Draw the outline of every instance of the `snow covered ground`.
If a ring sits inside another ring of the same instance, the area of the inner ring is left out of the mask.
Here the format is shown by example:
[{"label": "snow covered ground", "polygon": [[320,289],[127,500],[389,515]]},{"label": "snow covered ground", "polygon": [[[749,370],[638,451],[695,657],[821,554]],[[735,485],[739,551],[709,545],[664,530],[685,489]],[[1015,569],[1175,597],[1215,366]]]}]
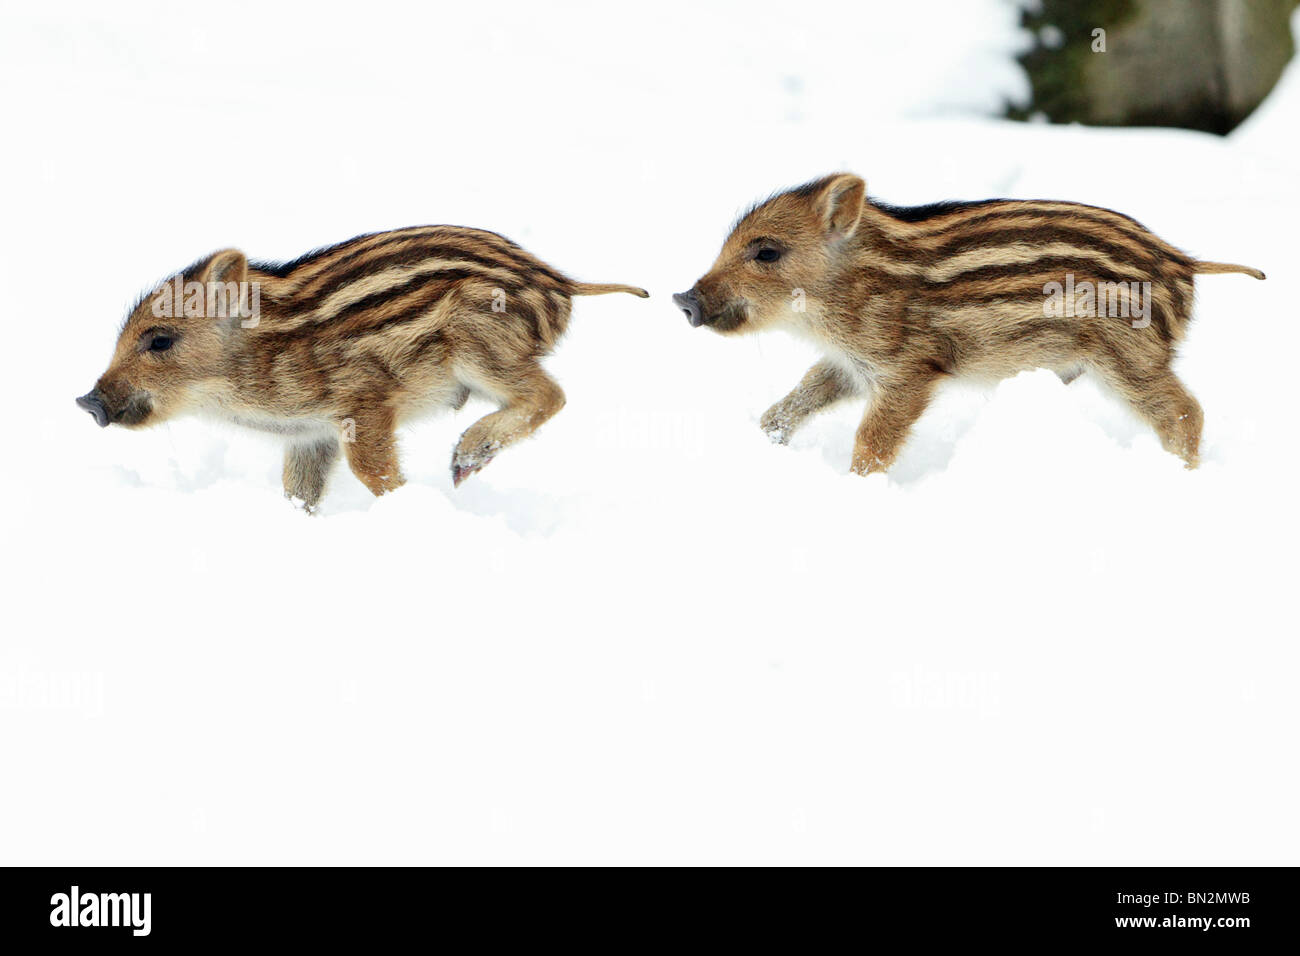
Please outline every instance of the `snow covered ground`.
[{"label": "snow covered ground", "polygon": [[[987,118],[1026,86],[1010,56],[1019,41],[1009,3],[563,4],[273,7],[235,2],[183,12],[174,3],[7,7],[0,47],[4,126],[0,276],[8,303],[0,673],[0,862],[38,864],[553,862],[1292,864],[1297,861],[1296,432],[1291,367],[1300,332],[1291,286],[1298,260],[1300,64],[1246,126],[1226,140],[1190,132],[1022,126]],[[787,449],[769,445],[756,421],[814,359],[806,345],[780,335],[735,341],[690,328],[668,298],[708,268],[735,212],[771,190],[841,168],[863,173],[873,196],[899,203],[994,196],[1067,198],[1119,208],[1197,256],[1257,265],[1271,277],[1205,276],[1179,370],[1207,412],[1202,469],[1188,474],[1126,410],[1086,379],[1066,389],[1050,372],[1025,374],[988,391],[954,387],[924,416],[893,475],[862,479],[846,473],[858,407],[813,421]],[[487,408],[478,402],[402,435],[408,486],[377,502],[341,468],[316,520],[292,510],[279,494],[280,449],[267,439],[184,420],[142,434],[98,429],[72,402],[104,370],[123,310],[146,284],[210,250],[235,244],[256,258],[282,258],[364,231],[424,222],[456,222],[499,230],[579,279],[644,284],[653,297],[583,299],[551,367],[570,403],[541,433],[453,492],[447,467],[455,437]]]}]

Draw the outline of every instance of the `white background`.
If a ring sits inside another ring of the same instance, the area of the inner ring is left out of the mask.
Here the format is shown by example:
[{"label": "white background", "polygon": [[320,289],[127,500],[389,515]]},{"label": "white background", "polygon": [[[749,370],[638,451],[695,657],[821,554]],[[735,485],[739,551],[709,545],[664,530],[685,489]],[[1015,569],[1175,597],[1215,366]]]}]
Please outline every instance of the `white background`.
[{"label": "white background", "polygon": [[[0,862],[38,864],[542,862],[1277,864],[1297,861],[1295,398],[1299,67],[1234,135],[1017,125],[990,118],[1028,87],[1011,57],[1021,42],[1009,3],[905,3],[411,4],[4,4],[0,268],[6,303],[0,682]],[[862,479],[846,474],[858,407],[817,419],[787,449],[769,446],[756,421],[815,357],[782,334],[733,341],[690,328],[668,298],[707,270],[735,213],[761,195],[839,168],[864,174],[872,196],[904,203],[999,195],[1074,199],[1122,209],[1196,256],[1254,264],[1271,277],[1206,276],[1179,370],[1206,410],[1204,466],[1188,474],[1124,408],[1093,385],[1030,372],[987,392],[954,387],[924,417],[893,474]],[[123,311],[143,287],[208,251],[233,244],[256,258],[286,258],[360,232],[427,222],[464,223],[503,232],[578,279],[644,284],[654,297],[582,299],[551,368],[570,398],[560,416],[455,492],[446,470],[456,435],[489,409],[479,402],[402,434],[407,487],[377,502],[342,468],[317,519],[294,512],[279,494],[280,450],[271,440],[183,420],[143,433],[98,429],[72,402],[104,370]]]}]

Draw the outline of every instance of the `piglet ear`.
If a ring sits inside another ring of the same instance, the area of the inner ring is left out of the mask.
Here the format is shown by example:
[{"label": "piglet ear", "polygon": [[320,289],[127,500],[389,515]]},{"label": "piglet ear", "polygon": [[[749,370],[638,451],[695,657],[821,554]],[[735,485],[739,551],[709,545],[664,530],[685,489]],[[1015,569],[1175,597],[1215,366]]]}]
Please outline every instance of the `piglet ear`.
[{"label": "piglet ear", "polygon": [[256,324],[255,317],[251,325],[247,324],[251,314],[248,309],[257,301],[251,296],[247,281],[248,263],[243,253],[235,249],[226,249],[213,254],[197,268],[197,279],[204,291],[205,313],[209,318],[228,320],[231,327],[237,319],[246,329]]},{"label": "piglet ear", "polygon": [[851,236],[858,226],[865,201],[865,180],[855,175],[846,173],[828,177],[814,203],[821,216],[829,239],[837,240]]},{"label": "piglet ear", "polygon": [[199,281],[203,282],[240,283],[245,281],[247,276],[247,260],[244,254],[236,249],[226,249],[213,254],[201,268]]}]

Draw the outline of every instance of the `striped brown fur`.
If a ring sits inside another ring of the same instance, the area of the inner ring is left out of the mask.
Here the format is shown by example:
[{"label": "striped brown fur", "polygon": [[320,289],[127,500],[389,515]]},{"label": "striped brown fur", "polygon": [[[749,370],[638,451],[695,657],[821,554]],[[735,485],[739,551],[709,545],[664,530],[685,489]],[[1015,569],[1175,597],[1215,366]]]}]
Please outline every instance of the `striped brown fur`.
[{"label": "striped brown fur", "polygon": [[[792,392],[765,413],[760,424],[773,440],[784,444],[809,416],[836,402],[870,393],[871,401],[857,432],[851,470],[863,474],[888,468],[938,385],[950,376],[997,380],[1031,368],[1053,368],[1067,383],[1088,370],[1114,388],[1157,432],[1166,448],[1196,466],[1202,421],[1200,406],[1171,370],[1176,346],[1186,333],[1194,298],[1193,276],[1198,273],[1238,272],[1265,278],[1252,267],[1197,261],[1155,236],[1134,219],[1110,210],[1071,202],[1003,200],[899,208],[867,199],[862,178],[838,173],[779,194],[753,207],[736,223],[713,267],[690,290],[673,297],[693,323],[731,334],[780,326],[812,340],[825,355]],[[1149,312],[1139,324],[1127,317],[1044,315],[1049,283],[1065,284],[1068,275],[1075,284],[1125,283],[1114,301],[1137,306],[1129,283],[1149,283]]]},{"label": "striped brown fur", "polygon": [[[566,330],[573,296],[625,291],[645,298],[646,291],[629,286],[579,284],[499,234],[471,228],[435,225],[364,235],[284,263],[250,262],[236,249],[207,256],[145,295],[125,320],[111,364],[92,392],[78,401],[102,422],[137,428],[185,413],[205,414],[285,436],[284,491],[314,510],[341,447],[354,472],[376,496],[402,484],[393,429],[406,421],[442,407],[460,408],[472,392],[495,402],[500,408],[472,425],[461,437],[451,461],[455,484],[484,467],[504,447],[530,434],[564,405],[564,393],[540,364]],[[200,315],[159,315],[159,307],[177,279],[202,285],[244,282],[260,296],[257,320],[205,308]]]}]

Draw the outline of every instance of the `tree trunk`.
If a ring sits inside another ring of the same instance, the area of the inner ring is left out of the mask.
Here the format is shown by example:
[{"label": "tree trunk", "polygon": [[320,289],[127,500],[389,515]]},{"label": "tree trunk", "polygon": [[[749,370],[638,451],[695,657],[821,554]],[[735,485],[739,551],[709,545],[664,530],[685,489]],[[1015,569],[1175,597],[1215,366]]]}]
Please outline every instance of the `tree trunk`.
[{"label": "tree trunk", "polygon": [[1019,58],[1031,79],[1032,99],[1026,108],[1009,107],[1008,115],[1025,119],[1040,113],[1055,122],[1079,122],[1095,125],[1177,126],[1224,134],[1241,122],[1271,90],[1295,50],[1288,20],[1296,0],[1042,0],[1037,11],[1022,10],[1022,24],[1035,34],[1035,46]]}]

